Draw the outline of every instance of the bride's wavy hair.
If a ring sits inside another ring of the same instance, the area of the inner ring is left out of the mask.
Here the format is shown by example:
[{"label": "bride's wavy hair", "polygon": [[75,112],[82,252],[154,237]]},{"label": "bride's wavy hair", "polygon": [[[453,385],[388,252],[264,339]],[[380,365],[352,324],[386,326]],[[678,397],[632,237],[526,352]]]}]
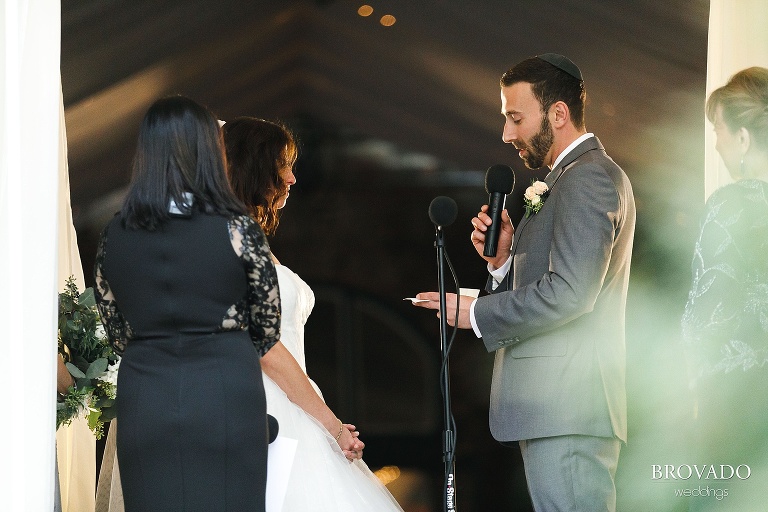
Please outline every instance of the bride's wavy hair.
[{"label": "bride's wavy hair", "polygon": [[230,182],[235,194],[246,206],[249,213],[267,235],[275,234],[279,221],[279,211],[281,199],[287,191],[287,184],[280,174],[280,169],[288,165],[293,166],[298,156],[298,149],[296,139],[290,130],[282,124],[251,117],[240,117],[224,124],[223,131],[226,157]]},{"label": "bride's wavy hair", "polygon": [[[247,210],[234,194],[227,179],[222,137],[217,119],[209,110],[189,98],[177,95],[159,99],[148,109],[141,126],[133,162],[132,180],[121,211],[121,218],[126,228],[154,230],[171,217],[169,208],[172,200],[182,212],[188,214],[195,210],[224,215],[243,214]],[[193,197],[192,202],[187,199],[189,192]]]}]

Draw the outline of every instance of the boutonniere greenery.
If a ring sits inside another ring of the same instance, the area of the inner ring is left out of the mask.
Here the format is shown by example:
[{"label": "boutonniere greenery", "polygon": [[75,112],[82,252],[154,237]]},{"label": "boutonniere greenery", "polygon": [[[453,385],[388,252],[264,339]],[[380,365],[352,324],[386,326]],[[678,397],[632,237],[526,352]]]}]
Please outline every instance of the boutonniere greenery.
[{"label": "boutonniere greenery", "polygon": [[65,291],[59,294],[58,347],[67,367],[75,382],[57,404],[57,430],[60,426],[68,424],[75,418],[83,414],[87,419],[89,427],[98,439],[102,437],[104,423],[114,418],[116,413],[114,404],[117,388],[117,375],[120,359],[108,342],[95,301],[93,290],[88,288],[80,294],[73,276],[67,280]]},{"label": "boutonniere greenery", "polygon": [[527,188],[524,195],[525,217],[527,218],[531,213],[536,214],[540,210],[549,194],[549,188],[546,183],[536,180]]}]

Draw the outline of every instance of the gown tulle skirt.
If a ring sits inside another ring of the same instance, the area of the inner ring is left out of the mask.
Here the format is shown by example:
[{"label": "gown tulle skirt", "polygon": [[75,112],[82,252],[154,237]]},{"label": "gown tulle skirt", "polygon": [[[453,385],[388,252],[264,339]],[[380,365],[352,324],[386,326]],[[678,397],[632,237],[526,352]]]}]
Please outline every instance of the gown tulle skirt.
[{"label": "gown tulle skirt", "polygon": [[268,413],[279,419],[279,435],[298,441],[282,512],[385,512],[402,510],[389,492],[362,460],[348,461],[335,440],[321,424],[290,401],[282,390],[266,376],[264,382]]}]

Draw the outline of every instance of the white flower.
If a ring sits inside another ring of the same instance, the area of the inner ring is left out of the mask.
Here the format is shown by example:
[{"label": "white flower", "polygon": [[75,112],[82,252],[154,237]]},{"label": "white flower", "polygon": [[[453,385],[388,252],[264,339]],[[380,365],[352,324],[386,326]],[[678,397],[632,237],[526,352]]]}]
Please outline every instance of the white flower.
[{"label": "white flower", "polygon": [[100,323],[96,326],[95,331],[95,336],[100,339],[105,339],[106,335],[104,327],[102,323]]},{"label": "white flower", "polygon": [[83,415],[88,416],[92,412],[96,412],[97,410],[91,407],[92,395],[90,392],[83,396],[83,400],[78,407],[78,416],[82,414]]},{"label": "white flower", "polygon": [[528,217],[531,213],[535,214],[540,210],[547,195],[549,190],[547,184],[538,180],[532,182],[531,186],[527,187],[524,196],[524,203],[526,212],[524,217]]},{"label": "white flower", "polygon": [[533,182],[530,188],[534,188],[533,189],[536,195],[541,195],[543,194],[549,190],[547,185],[545,182],[539,181],[538,180]]},{"label": "white flower", "polygon": [[108,382],[116,387],[117,383],[118,372],[119,368],[121,359],[119,357],[116,362],[108,367],[101,380]]}]

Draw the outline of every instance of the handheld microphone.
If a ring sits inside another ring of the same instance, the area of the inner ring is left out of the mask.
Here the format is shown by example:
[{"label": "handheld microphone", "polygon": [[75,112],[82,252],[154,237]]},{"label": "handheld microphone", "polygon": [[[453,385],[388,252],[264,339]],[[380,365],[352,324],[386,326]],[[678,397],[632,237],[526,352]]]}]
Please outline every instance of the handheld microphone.
[{"label": "handheld microphone", "polygon": [[438,196],[431,201],[429,208],[429,219],[439,228],[445,227],[453,223],[457,217],[458,211],[457,203],[452,198],[445,196]]},{"label": "handheld microphone", "polygon": [[485,241],[483,255],[490,257],[496,256],[499,236],[501,229],[501,215],[505,205],[506,195],[512,192],[515,182],[515,177],[514,172],[511,167],[501,164],[496,164],[487,169],[485,179],[485,188],[487,193],[489,193],[489,204],[487,213],[492,221],[485,234]]}]

